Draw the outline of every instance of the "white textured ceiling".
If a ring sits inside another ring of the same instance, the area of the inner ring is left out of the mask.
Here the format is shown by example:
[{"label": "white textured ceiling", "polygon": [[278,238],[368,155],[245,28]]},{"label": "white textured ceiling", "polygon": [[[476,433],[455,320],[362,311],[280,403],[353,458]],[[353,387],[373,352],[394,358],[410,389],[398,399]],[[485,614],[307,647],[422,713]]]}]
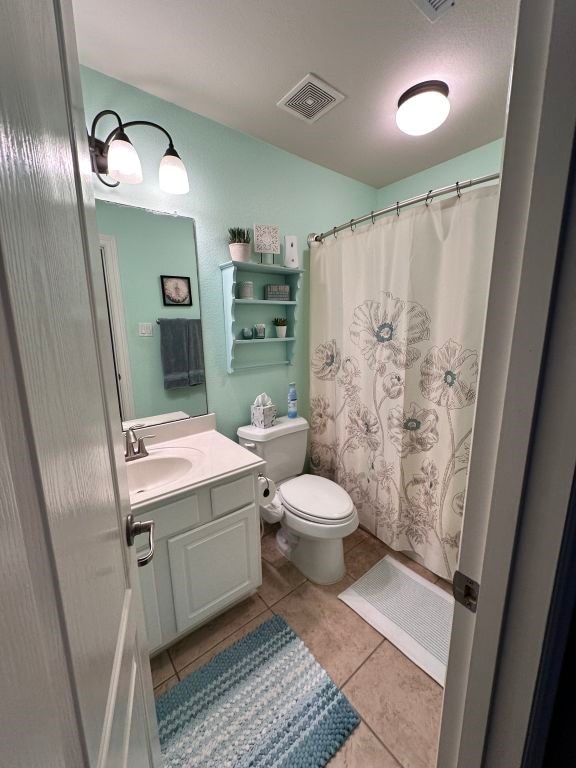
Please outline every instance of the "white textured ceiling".
[{"label": "white textured ceiling", "polygon": [[[408,0],[162,0],[73,0],[81,63],[174,103],[378,188],[503,136],[509,73],[512,58],[517,0],[461,0],[444,16],[433,24]],[[394,108],[401,93],[416,82],[430,79],[442,79],[450,85],[452,110],[446,124],[425,137],[410,137],[397,131]],[[345,101],[312,125],[276,108],[276,102],[307,73],[313,72],[346,95]]]}]

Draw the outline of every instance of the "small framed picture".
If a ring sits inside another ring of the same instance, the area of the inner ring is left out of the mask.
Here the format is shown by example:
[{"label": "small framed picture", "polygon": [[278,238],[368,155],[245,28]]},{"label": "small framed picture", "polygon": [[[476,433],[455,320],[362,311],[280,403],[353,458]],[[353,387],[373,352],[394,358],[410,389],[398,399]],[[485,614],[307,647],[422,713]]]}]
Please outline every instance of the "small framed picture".
[{"label": "small framed picture", "polygon": [[192,301],[190,277],[185,276],[176,276],[160,275],[161,282],[163,301],[164,306],[192,306]]},{"label": "small framed picture", "polygon": [[279,226],[275,225],[254,224],[254,253],[280,254]]}]

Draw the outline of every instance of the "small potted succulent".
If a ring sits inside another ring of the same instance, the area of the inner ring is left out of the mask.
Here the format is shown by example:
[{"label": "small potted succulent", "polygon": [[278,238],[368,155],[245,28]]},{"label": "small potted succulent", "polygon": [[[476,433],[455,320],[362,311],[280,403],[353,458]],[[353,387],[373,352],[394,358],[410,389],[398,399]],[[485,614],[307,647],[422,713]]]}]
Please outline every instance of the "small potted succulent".
[{"label": "small potted succulent", "polygon": [[287,322],[286,318],[274,318],[273,323],[275,327],[276,331],[276,336],[279,338],[285,338],[287,330]]},{"label": "small potted succulent", "polygon": [[251,239],[249,229],[235,227],[233,228],[229,228],[229,248],[232,261],[239,261],[246,262],[250,261],[251,252],[250,243]]}]

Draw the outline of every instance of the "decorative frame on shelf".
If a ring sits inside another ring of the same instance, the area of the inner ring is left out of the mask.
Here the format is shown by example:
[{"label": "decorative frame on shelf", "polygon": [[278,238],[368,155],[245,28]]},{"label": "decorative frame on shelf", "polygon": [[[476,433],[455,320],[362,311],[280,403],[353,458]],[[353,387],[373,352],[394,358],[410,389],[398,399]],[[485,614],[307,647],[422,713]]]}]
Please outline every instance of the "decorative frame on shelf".
[{"label": "decorative frame on shelf", "polygon": [[279,226],[275,225],[258,224],[254,224],[254,252],[262,254],[281,254],[280,245]]}]

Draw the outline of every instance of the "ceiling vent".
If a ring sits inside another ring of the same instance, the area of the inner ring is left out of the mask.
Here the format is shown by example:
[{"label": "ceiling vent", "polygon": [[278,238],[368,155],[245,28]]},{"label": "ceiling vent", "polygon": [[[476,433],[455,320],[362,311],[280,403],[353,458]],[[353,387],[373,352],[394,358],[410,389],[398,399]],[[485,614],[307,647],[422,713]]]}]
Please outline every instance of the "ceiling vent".
[{"label": "ceiling vent", "polygon": [[451,8],[455,6],[457,0],[411,0],[427,17],[430,21],[434,22],[443,15]]},{"label": "ceiling vent", "polygon": [[313,123],[328,112],[345,98],[342,94],[314,75],[308,74],[277,103],[278,107],[292,114],[309,123]]}]

